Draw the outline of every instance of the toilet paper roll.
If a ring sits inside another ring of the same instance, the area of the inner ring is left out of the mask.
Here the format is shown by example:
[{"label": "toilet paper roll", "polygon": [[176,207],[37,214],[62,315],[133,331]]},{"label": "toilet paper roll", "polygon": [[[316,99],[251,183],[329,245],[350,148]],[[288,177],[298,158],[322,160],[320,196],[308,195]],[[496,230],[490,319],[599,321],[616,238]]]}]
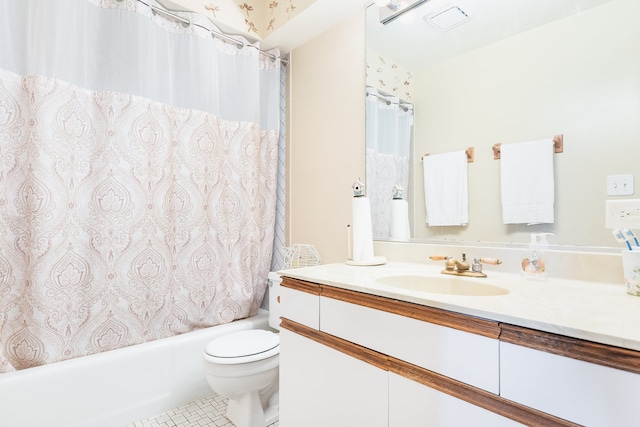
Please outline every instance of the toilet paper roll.
[{"label": "toilet paper roll", "polygon": [[352,204],[352,244],[353,254],[352,259],[357,262],[370,261],[374,259],[371,214],[369,198],[364,197],[354,197]]},{"label": "toilet paper roll", "polygon": [[410,233],[408,213],[408,204],[407,200],[395,199],[391,201],[390,235],[391,238],[400,239],[410,239]]}]

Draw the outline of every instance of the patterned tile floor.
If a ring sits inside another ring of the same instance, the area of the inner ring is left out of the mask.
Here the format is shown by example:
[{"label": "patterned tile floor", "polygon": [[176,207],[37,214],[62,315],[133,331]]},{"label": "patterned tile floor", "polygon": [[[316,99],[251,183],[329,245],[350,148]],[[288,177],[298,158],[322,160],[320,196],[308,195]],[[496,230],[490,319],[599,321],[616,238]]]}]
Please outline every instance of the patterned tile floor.
[{"label": "patterned tile floor", "polygon": [[[143,420],[128,425],[127,427],[234,427],[236,426],[224,416],[228,400],[216,395],[213,396],[186,404],[173,410],[164,413],[156,417]],[[279,427],[279,423],[275,422],[268,427]]]}]

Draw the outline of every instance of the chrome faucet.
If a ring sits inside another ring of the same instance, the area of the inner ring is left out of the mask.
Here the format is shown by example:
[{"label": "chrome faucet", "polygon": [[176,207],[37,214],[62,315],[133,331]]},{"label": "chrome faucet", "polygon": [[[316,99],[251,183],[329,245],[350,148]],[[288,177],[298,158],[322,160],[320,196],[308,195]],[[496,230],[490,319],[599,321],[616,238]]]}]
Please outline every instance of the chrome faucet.
[{"label": "chrome faucet", "polygon": [[482,278],[487,277],[485,273],[482,272],[482,263],[496,265],[501,264],[500,260],[496,258],[474,258],[474,263],[470,266],[466,259],[466,254],[462,253],[462,261],[459,261],[450,256],[435,255],[428,257],[432,260],[445,260],[445,269],[441,271],[442,274],[446,274],[470,277],[475,277]]}]

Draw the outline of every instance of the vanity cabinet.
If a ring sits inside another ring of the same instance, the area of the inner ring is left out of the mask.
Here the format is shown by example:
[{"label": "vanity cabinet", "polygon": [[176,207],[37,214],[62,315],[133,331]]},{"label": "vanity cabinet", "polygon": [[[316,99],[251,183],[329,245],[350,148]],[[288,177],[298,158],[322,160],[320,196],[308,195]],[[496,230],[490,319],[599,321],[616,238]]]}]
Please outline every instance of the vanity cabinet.
[{"label": "vanity cabinet", "polygon": [[[640,352],[597,344],[398,300],[284,277],[282,285],[285,289],[282,299],[280,391],[280,418],[282,427],[366,426],[408,427],[487,426],[636,426],[640,417],[640,406],[633,404],[640,394]],[[302,305],[294,309],[287,305],[296,303]]]}]

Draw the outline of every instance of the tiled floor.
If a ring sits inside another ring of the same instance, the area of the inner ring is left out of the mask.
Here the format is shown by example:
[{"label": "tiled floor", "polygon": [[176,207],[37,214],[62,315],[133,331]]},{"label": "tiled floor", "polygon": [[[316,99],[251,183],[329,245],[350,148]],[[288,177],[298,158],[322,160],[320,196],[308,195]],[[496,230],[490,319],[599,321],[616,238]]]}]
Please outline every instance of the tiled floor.
[{"label": "tiled floor", "polygon": [[[210,397],[187,404],[153,418],[138,421],[126,427],[236,427],[233,423],[226,418],[224,414],[226,410],[227,400],[219,396],[215,395]],[[280,423],[276,422],[268,427],[278,427]]]}]

